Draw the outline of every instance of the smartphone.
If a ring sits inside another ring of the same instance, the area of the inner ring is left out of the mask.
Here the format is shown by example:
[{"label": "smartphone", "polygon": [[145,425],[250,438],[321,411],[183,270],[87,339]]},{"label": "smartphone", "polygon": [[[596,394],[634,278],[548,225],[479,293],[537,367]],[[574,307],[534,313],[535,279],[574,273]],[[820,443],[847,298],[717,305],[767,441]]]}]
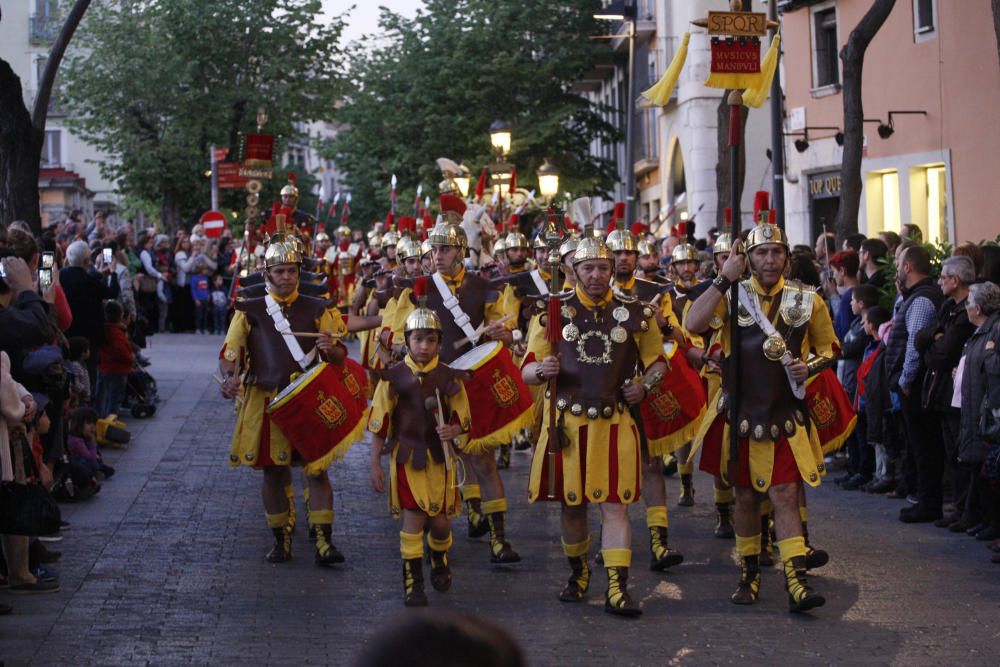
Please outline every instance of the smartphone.
[{"label": "smartphone", "polygon": [[52,284],[52,268],[40,268],[39,271],[39,278],[38,280],[40,289],[45,289],[49,288]]},{"label": "smartphone", "polygon": [[54,266],[54,253],[50,252],[43,252],[41,256],[41,268],[50,269]]},{"label": "smartphone", "polygon": [[103,248],[103,263],[107,265],[111,264],[113,260],[113,254],[112,249],[108,248]]}]

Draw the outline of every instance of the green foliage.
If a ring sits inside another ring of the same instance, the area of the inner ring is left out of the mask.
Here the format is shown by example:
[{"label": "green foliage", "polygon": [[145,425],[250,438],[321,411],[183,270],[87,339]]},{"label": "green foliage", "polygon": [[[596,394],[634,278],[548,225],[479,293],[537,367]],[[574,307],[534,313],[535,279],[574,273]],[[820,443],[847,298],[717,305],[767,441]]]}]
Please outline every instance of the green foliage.
[{"label": "green foliage", "polygon": [[513,138],[509,161],[517,167],[518,184],[529,189],[537,187],[535,172],[548,157],[561,171],[561,190],[579,194],[607,192],[615,180],[614,163],[588,154],[591,140],[615,140],[614,129],[602,116],[602,110],[570,90],[600,58],[609,63],[612,57],[608,45],[590,39],[590,35],[606,31],[591,16],[599,4],[596,0],[429,0],[412,21],[384,9],[380,21],[383,33],[352,52],[352,88],[338,116],[346,128],[327,152],[344,172],[352,194],[352,221],[363,225],[384,217],[389,205],[389,184],[392,173],[399,178],[399,210],[408,211],[419,183],[426,193],[436,193],[441,174],[434,161],[441,156],[462,162],[472,170],[472,190],[482,167],[493,160],[487,128],[498,117],[511,125]]},{"label": "green foliage", "polygon": [[[893,257],[887,256],[877,261],[880,269],[887,279],[880,291],[880,305],[892,312],[898,293],[896,281],[897,271]],[[931,266],[930,276],[935,280],[939,278],[943,261],[952,256],[953,245],[944,240],[940,240],[936,244],[926,243],[921,244],[927,249],[930,256]]]},{"label": "green foliage", "polygon": [[[253,131],[257,106],[265,106],[269,117],[266,131],[278,135],[277,155],[288,140],[300,136],[300,123],[329,118],[342,90],[340,63],[344,60],[338,43],[343,21],[337,18],[328,25],[319,24],[320,0],[261,0],[250,4],[236,0],[125,0],[111,3],[94,3],[85,19],[77,41],[86,46],[66,63],[60,73],[73,129],[110,157],[100,165],[104,174],[117,182],[124,193],[148,201],[162,201],[168,227],[177,223],[176,216],[193,217],[209,206],[209,180],[205,177],[210,145],[229,146],[235,156],[239,131]],[[243,193],[223,190],[224,204],[241,210]]]}]

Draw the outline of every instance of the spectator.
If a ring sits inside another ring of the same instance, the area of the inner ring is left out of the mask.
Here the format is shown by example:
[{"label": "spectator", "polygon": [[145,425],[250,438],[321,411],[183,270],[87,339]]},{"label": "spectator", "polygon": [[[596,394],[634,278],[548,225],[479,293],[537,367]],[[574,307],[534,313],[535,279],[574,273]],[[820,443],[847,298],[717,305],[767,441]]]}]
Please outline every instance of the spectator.
[{"label": "spectator", "polygon": [[919,244],[923,243],[923,234],[921,229],[916,225],[911,223],[903,224],[899,235],[903,239],[907,239]]},{"label": "spectator", "polygon": [[[840,380],[846,392],[854,404],[857,391],[857,373],[866,351],[874,339],[868,334],[865,324],[865,315],[872,307],[877,306],[879,295],[877,290],[869,285],[860,285],[852,290],[850,303],[854,317],[845,335],[841,338],[842,344],[840,370]],[[871,481],[874,468],[873,449],[867,445],[865,437],[866,427],[863,412],[859,411],[858,422],[854,432],[846,442],[848,457],[848,475],[840,480],[845,490],[854,490],[860,488]]]},{"label": "spectator", "polygon": [[870,284],[881,290],[887,280],[884,272],[878,264],[888,254],[888,249],[884,241],[877,239],[868,239],[862,242],[859,256],[863,277],[861,283]]},{"label": "spectator", "polygon": [[834,313],[833,323],[835,332],[839,340],[843,341],[855,317],[851,301],[854,288],[859,285],[858,273],[860,264],[858,254],[853,250],[845,250],[837,253],[831,258],[830,263],[837,292],[840,296],[838,309]]},{"label": "spectator", "polygon": [[211,292],[212,322],[212,332],[216,334],[221,333],[226,333],[227,329],[227,317],[229,301],[228,293],[225,288],[223,276],[217,273],[213,278],[213,284]]},{"label": "spectator", "polygon": [[151,335],[156,329],[155,325],[159,320],[159,305],[158,294],[160,290],[160,283],[167,277],[156,268],[154,260],[154,237],[144,231],[138,238],[137,249],[140,265],[135,281],[135,287],[137,312],[147,325],[146,333]]},{"label": "spectator", "polygon": [[955,247],[952,252],[952,257],[963,256],[968,257],[973,263],[977,279],[981,276],[983,269],[984,261],[982,249],[978,245],[971,243],[965,243]]},{"label": "spectator", "polygon": [[881,328],[891,321],[891,313],[881,306],[877,305],[869,308],[862,318],[865,333],[873,340],[865,351],[863,360],[857,371],[857,386],[855,404],[859,413],[858,429],[865,429],[859,443],[861,448],[871,447],[874,455],[875,467],[872,482],[861,487],[868,493],[885,493],[895,488],[895,465],[892,458],[893,446],[897,429],[892,413],[893,409],[885,366],[885,345],[880,333]]},{"label": "spectator", "polygon": [[77,407],[86,407],[91,405],[91,383],[86,364],[91,354],[90,342],[87,338],[80,336],[74,336],[68,340],[69,348],[67,366],[70,377],[70,409]]},{"label": "spectator", "polygon": [[[174,279],[173,299],[171,304],[170,317],[172,324],[172,331],[180,333],[194,329],[193,304],[189,282],[189,276],[197,272],[195,247],[190,238],[184,236],[179,238],[176,245],[173,259],[176,272]],[[198,243],[198,255],[202,244]]]},{"label": "spectator", "polygon": [[[963,469],[957,467],[957,447],[960,424],[960,411],[951,407],[954,390],[953,378],[966,342],[976,328],[968,319],[966,304],[969,288],[976,276],[972,260],[966,256],[957,256],[944,260],[938,282],[945,299],[937,312],[937,325],[923,330],[916,335],[915,347],[922,355],[927,371],[922,384],[921,408],[934,416],[940,430],[944,454],[945,470],[938,472],[939,478],[943,471],[951,481],[954,502],[957,507],[964,507],[971,480]],[[947,527],[961,518],[962,513],[958,512],[934,522],[938,527]]]},{"label": "spectator", "polygon": [[[966,532],[981,541],[1000,539],[1000,471],[998,467],[1000,444],[996,438],[988,439],[982,431],[982,425],[992,423],[984,419],[984,410],[990,410],[989,416],[995,421],[1000,393],[1000,360],[997,355],[1000,344],[1000,289],[992,281],[971,285],[966,304],[969,322],[977,328],[968,341],[960,367],[961,379],[960,401],[961,415],[958,451],[959,464],[969,469],[972,483],[965,508],[964,523],[970,524]],[[994,562],[1000,561],[994,554]]]},{"label": "spectator", "polygon": [[1000,247],[994,243],[987,243],[979,247],[983,256],[983,267],[978,277],[982,280],[991,282],[1000,285]]},{"label": "spectator", "polygon": [[900,245],[901,241],[900,235],[892,231],[883,231],[878,233],[878,237],[886,246],[887,250],[887,254],[895,255],[899,245]]},{"label": "spectator", "polygon": [[168,330],[167,322],[173,297],[171,286],[174,266],[173,261],[173,256],[169,251],[169,237],[163,234],[156,235],[153,247],[153,259],[159,280],[156,287],[156,292],[158,303],[158,331],[164,332]]},{"label": "spectator", "polygon": [[8,354],[11,364],[11,373],[16,382],[23,380],[22,363],[25,351],[31,348],[46,344],[51,337],[51,328],[49,322],[48,307],[33,287],[30,270],[26,262],[19,258],[8,256],[0,259],[0,328],[0,349]]},{"label": "spectator", "polygon": [[125,394],[127,379],[134,365],[135,358],[123,319],[124,312],[121,304],[116,301],[108,301],[105,305],[104,342],[100,349],[100,380],[98,384],[97,403],[99,416],[105,418],[112,414],[117,415]]},{"label": "spectator", "polygon": [[[104,339],[103,300],[116,298],[119,294],[119,284],[115,273],[116,261],[113,257],[110,264],[104,263],[102,257],[98,268],[91,267],[91,257],[88,245],[81,241],[76,241],[69,246],[67,253],[68,266],[60,271],[60,279],[73,315],[73,323],[66,332],[67,336],[82,336],[90,340],[91,350],[100,350]],[[91,383],[91,394],[96,396],[97,360],[93,354],[87,362]]]},{"label": "spectator", "polygon": [[920,390],[926,369],[916,345],[917,334],[923,329],[937,324],[937,311],[943,299],[941,291],[930,276],[931,267],[929,253],[923,246],[914,245],[898,251],[896,264],[897,280],[900,296],[894,307],[892,328],[886,346],[886,370],[888,374],[890,390],[899,392],[907,451],[907,461],[904,470],[905,489],[898,490],[897,496],[905,490],[908,495],[916,491],[917,504],[901,511],[900,520],[908,523],[936,521],[942,514],[942,492],[941,477],[944,455],[939,439],[934,435],[939,431],[931,415],[922,410]]},{"label": "spectator", "polygon": [[194,321],[195,329],[200,333],[204,333],[212,328],[210,319],[212,312],[209,275],[209,269],[205,267],[190,278],[190,295],[193,301],[195,312]]},{"label": "spectator", "polygon": [[112,477],[115,472],[114,468],[105,464],[98,449],[96,438],[96,433],[98,418],[97,413],[92,409],[84,407],[75,409],[71,416],[69,434],[67,441],[67,449],[72,463],[79,469],[87,475],[92,484],[99,488],[98,474],[103,475],[105,479]]},{"label": "spectator", "polygon": [[850,249],[860,253],[862,243],[866,240],[865,234],[855,233],[847,236],[843,243],[843,250],[847,250]]}]

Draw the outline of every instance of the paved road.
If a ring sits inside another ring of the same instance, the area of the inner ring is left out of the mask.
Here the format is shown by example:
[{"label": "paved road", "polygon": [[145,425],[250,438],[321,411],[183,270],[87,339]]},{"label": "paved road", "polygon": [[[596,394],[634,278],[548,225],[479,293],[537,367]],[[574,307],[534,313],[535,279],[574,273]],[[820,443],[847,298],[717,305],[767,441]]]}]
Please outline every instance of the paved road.
[{"label": "paved road", "polygon": [[[234,415],[211,379],[219,336],[157,336],[149,353],[164,401],[155,419],[131,422],[135,445],[107,455],[119,472],[91,502],[63,507],[72,527],[61,544],[62,591],[56,595],[11,598],[17,612],[0,620],[0,658],[8,664],[346,664],[375,631],[402,612],[398,528],[368,484],[367,447],[359,444],[331,474],[336,494],[335,541],[349,561],[337,571],[316,569],[303,530],[296,535],[294,562],[276,567],[263,562],[269,544],[254,471],[229,469],[225,463]],[[834,559],[814,582],[830,601],[810,617],[788,615],[779,571],[765,572],[760,604],[746,609],[727,602],[738,576],[731,543],[712,538],[711,487],[703,476],[697,479],[697,506],[671,509],[671,542],[687,555],[685,564],[663,576],[634,567],[632,592],[644,602],[645,616],[633,621],[610,617],[602,611],[603,573],[596,573],[588,605],[565,605],[555,599],[567,572],[557,538],[558,514],[555,507],[529,507],[525,499],[527,456],[515,454],[513,467],[505,476],[511,504],[509,533],[525,560],[507,568],[489,566],[486,543],[464,540],[464,525],[456,523],[455,584],[448,595],[430,594],[432,606],[492,617],[508,628],[523,645],[532,664],[842,664],[964,665],[997,663],[1000,650],[1000,568],[989,563],[983,544],[927,526],[906,526],[895,520],[898,502],[825,487],[811,494],[813,542],[829,549]],[[646,548],[642,511],[633,511],[635,563],[645,564]]]}]

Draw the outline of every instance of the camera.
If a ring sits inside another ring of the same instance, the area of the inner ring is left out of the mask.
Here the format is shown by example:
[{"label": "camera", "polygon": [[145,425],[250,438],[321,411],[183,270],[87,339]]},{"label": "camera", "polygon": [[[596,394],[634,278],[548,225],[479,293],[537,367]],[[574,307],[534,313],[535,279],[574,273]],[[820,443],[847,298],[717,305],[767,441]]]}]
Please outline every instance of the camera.
[{"label": "camera", "polygon": [[41,256],[41,268],[46,269],[51,269],[54,265],[54,252],[43,252]]},{"label": "camera", "polygon": [[52,285],[52,268],[41,268],[39,271],[39,278],[38,276],[39,288],[46,289]]},{"label": "camera", "polygon": [[111,264],[113,260],[113,252],[111,248],[103,248],[103,263],[107,265]]}]

